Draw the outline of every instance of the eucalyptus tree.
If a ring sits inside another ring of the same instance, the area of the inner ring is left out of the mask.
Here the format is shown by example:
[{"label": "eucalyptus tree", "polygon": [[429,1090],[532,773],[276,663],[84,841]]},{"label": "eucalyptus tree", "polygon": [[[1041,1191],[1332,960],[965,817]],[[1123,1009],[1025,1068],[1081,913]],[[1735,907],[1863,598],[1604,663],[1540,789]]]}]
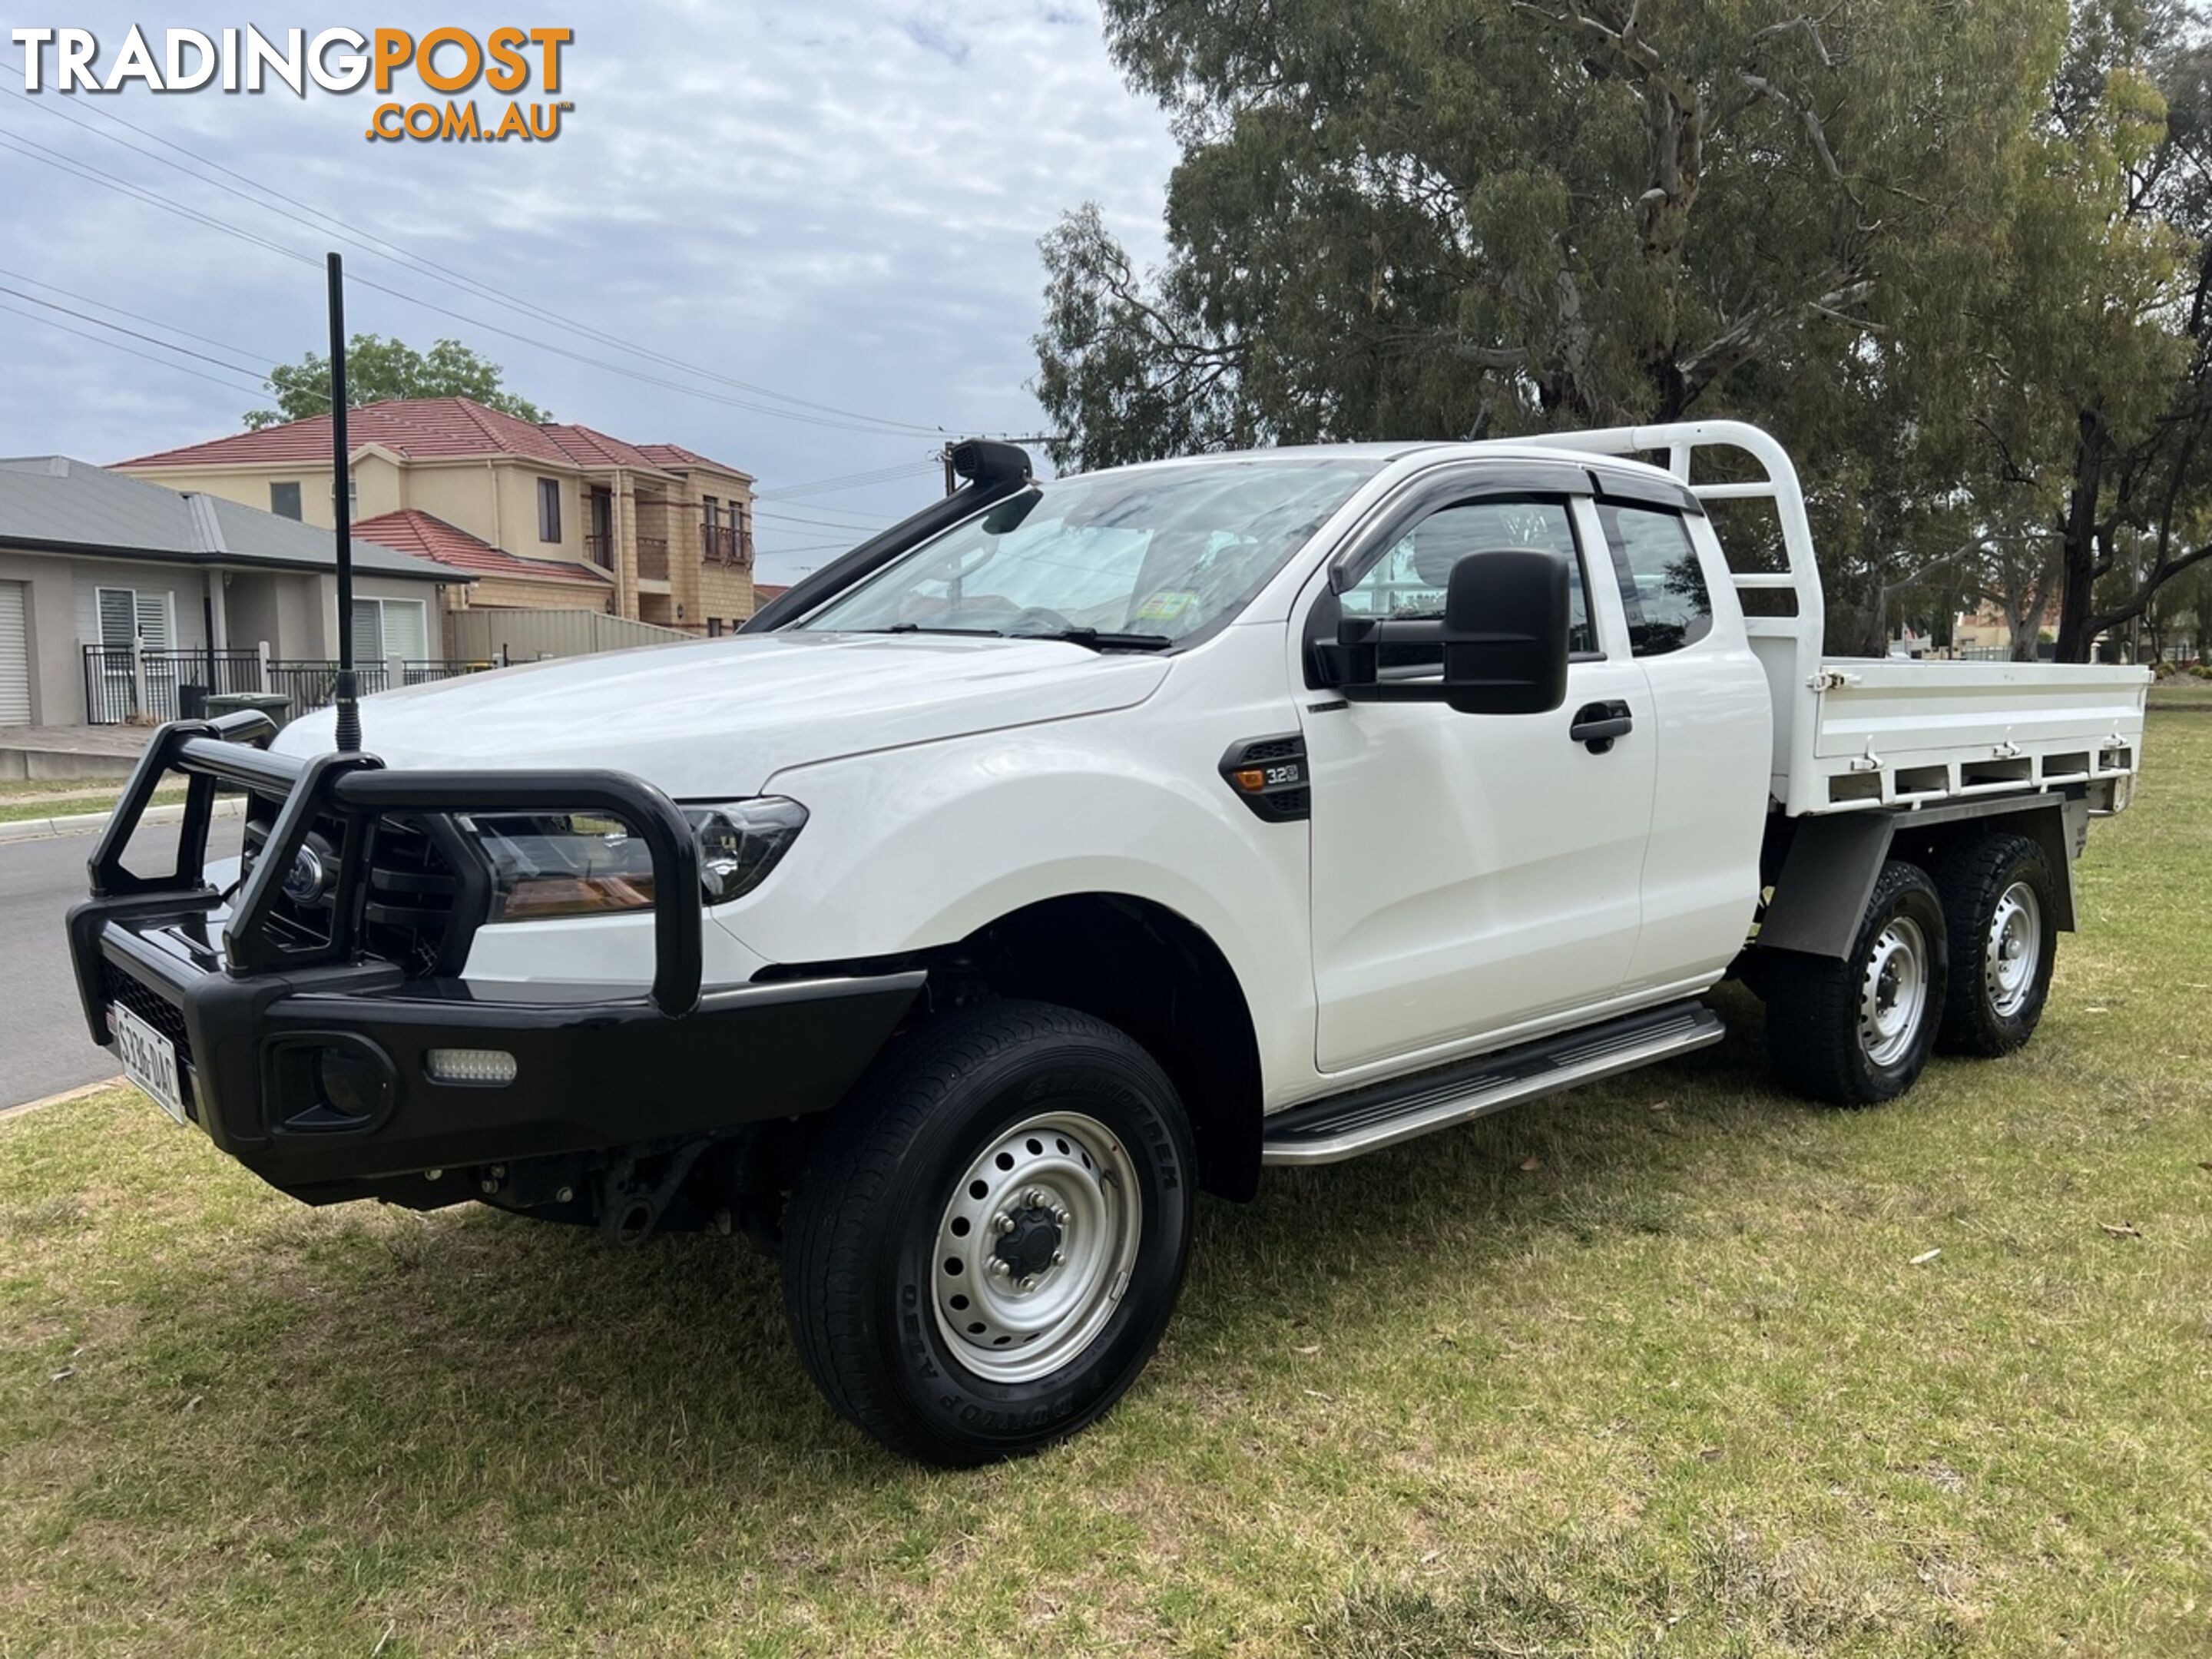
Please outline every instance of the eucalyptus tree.
[{"label": "eucalyptus tree", "polygon": [[1166,204],[1170,260],[1154,283],[1140,283],[1091,213],[1075,214],[1045,244],[1052,301],[1039,344],[1046,397],[1072,427],[1077,453],[1157,446],[1143,427],[1161,408],[1187,412],[1194,434],[1297,435],[1525,428],[1549,422],[1669,418],[1709,404],[1753,362],[1829,369],[1960,261],[1978,258],[2002,201],[2064,13],[2056,0],[1935,8],[1843,0],[1815,16],[1765,0],[1708,5],[1662,0],[1108,0],[1108,39],[1122,69],[1172,111],[1183,150]]},{"label": "eucalyptus tree", "polygon": [[[1037,392],[1066,436],[1060,459],[1089,465],[1253,441],[1520,434],[1554,426],[1730,414],[1768,424],[1803,457],[1838,647],[1877,648],[1899,611],[1994,594],[2011,611],[2063,588],[2072,619],[2108,626],[2138,595],[2112,596],[2112,531],[2144,527],[2167,500],[2166,542],[2187,521],[2212,413],[2212,373],[2190,378],[2212,330],[2185,290],[2202,264],[2195,126],[2166,115],[2204,91],[2183,63],[2186,20],[2117,1],[2000,0],[1965,7],[1838,0],[1815,14],[1762,0],[1106,0],[1108,42],[1122,70],[1170,111],[1182,150],[1168,191],[1164,264],[1139,272],[1091,208],[1072,212],[1042,242],[1048,283]],[[2146,568],[2151,586],[2197,554],[2191,543]]]}]

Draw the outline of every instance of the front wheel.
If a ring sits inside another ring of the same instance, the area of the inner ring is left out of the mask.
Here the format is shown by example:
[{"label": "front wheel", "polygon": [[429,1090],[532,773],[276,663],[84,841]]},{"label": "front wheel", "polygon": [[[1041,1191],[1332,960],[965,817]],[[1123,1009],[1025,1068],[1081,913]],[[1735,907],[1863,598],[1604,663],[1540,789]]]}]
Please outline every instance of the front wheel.
[{"label": "front wheel", "polygon": [[891,1051],[819,1133],[787,1216],[784,1273],[787,1310],[801,1359],[836,1408],[893,1449],[931,1462],[961,1467],[1030,1451],[1085,1426],[1133,1383],[1155,1347],[1180,1289],[1189,1241],[1194,1160],[1188,1128],[1174,1088],[1152,1057],[1121,1032],[1083,1013],[1043,1003],[1002,1001],[934,1018]]}]

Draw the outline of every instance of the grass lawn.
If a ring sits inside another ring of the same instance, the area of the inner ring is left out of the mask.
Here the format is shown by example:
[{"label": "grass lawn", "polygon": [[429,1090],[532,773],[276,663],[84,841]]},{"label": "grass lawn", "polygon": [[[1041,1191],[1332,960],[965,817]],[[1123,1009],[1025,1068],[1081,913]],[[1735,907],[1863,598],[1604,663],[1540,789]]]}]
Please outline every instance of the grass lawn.
[{"label": "grass lawn", "polygon": [[22,797],[32,797],[61,793],[85,793],[105,787],[112,794],[119,793],[125,780],[118,778],[111,780],[52,780],[0,779],[0,801]]},{"label": "grass lawn", "polygon": [[1861,1114],[1807,1108],[1765,1084],[1756,1003],[1723,994],[1732,1038],[1704,1055],[1330,1170],[1273,1174],[1256,1206],[1207,1205],[1183,1308],[1146,1380],[1098,1429],[1036,1460],[961,1475],[901,1465],[839,1424],[804,1382],[783,1334],[772,1267],[730,1241],[678,1237],[620,1255],[578,1234],[479,1212],[310,1211],[274,1195],[128,1093],[111,1092],[0,1122],[0,1654],[1042,1654],[1091,1650],[1284,1656],[2203,1654],[2212,1647],[2212,720],[2158,717],[2139,804],[2094,831],[2080,874],[2085,932],[2067,942],[2039,1040],[2002,1063],[1938,1062],[1909,1101]]},{"label": "grass lawn", "polygon": [[2212,710],[2212,680],[2199,680],[2192,678],[2173,677],[2154,685],[2149,692],[2149,705],[2154,710]]},{"label": "grass lawn", "polygon": [[[35,785],[29,790],[12,788],[0,795],[0,823],[111,811],[120,796],[125,784],[119,781],[77,786],[49,782]],[[162,805],[182,802],[185,799],[186,787],[180,785],[157,788],[153,804]]]}]

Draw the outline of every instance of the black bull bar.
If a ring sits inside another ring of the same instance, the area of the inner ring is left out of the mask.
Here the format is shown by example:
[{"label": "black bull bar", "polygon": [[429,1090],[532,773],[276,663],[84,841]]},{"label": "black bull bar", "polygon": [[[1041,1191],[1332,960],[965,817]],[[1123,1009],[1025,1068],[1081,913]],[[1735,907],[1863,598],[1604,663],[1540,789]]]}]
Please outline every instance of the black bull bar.
[{"label": "black bull bar", "polygon": [[[125,1000],[176,1035],[189,1115],[224,1150],[280,1188],[318,1202],[386,1191],[392,1176],[641,1145],[826,1109],[842,1098],[915,1002],[923,972],[758,981],[702,991],[703,925],[696,841],[688,821],[666,794],[630,775],[604,769],[462,772],[391,769],[365,752],[280,757],[264,749],[276,729],[264,714],[164,725],[152,737],[88,862],[91,893],[67,922],[78,990],[94,1041],[110,1043],[109,1006]],[[361,945],[372,842],[390,816],[579,811],[618,818],[647,848],[655,885],[651,985],[483,984],[448,975],[415,977]],[[229,896],[210,886],[204,873],[216,798],[226,787],[279,801],[253,865]],[[328,938],[306,939],[278,923],[285,877],[313,830],[338,826]],[[154,875],[134,874],[124,860],[158,785],[173,771],[188,781],[174,867]],[[430,1056],[450,1048],[492,1050],[513,1060],[510,1082],[441,1081]],[[376,1087],[355,1089],[343,1110],[324,1094],[324,1052],[339,1053]]]}]

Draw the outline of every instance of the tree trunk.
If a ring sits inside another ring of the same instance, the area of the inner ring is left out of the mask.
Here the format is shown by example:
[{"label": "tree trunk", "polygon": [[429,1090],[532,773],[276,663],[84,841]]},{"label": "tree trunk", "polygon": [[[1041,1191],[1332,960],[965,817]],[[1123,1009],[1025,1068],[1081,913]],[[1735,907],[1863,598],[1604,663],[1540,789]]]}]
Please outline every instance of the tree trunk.
[{"label": "tree trunk", "polygon": [[2002,596],[2001,602],[2008,624],[2009,658],[2013,662],[2032,662],[2037,659],[2038,629],[2045,604],[2039,585],[2033,589],[2010,592]]},{"label": "tree trunk", "polygon": [[2097,557],[2096,512],[2102,478],[2103,434],[2100,417],[2093,410],[2082,410],[2079,416],[2075,480],[2062,529],[2060,616],[2055,655],[2058,662],[2088,662],[2094,632],[2091,628]]},{"label": "tree trunk", "polygon": [[1657,423],[1682,420],[1688,407],[1688,388],[1677,351],[1671,349],[1650,361],[1646,370],[1656,396],[1650,419]]}]

